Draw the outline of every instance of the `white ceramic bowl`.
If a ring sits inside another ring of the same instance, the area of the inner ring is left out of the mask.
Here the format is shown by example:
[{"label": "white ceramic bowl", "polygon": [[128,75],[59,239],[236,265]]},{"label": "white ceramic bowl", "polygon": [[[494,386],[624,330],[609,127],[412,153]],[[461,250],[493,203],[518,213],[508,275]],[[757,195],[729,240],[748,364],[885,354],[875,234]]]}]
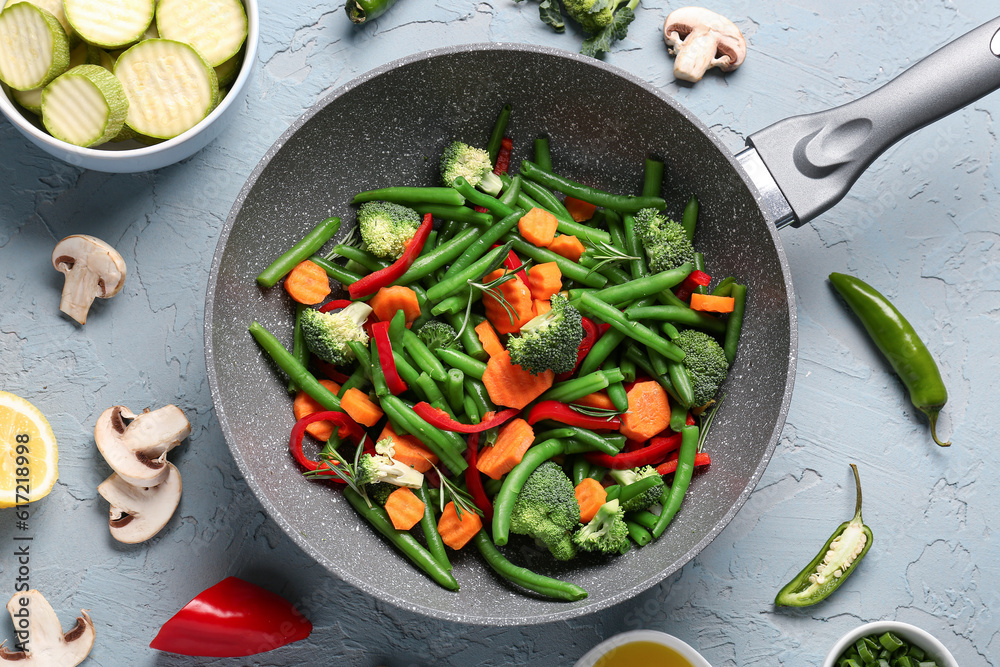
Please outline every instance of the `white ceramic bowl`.
[{"label": "white ceramic bowl", "polygon": [[662,632],[650,630],[636,630],[626,632],[613,636],[599,644],[589,651],[575,663],[574,667],[592,667],[602,657],[614,649],[626,644],[634,642],[649,642],[668,647],[689,661],[693,667],[712,667],[708,661],[689,645],[676,637]]},{"label": "white ceramic bowl", "polygon": [[143,146],[133,141],[117,143],[110,142],[95,148],[85,148],[72,145],[57,139],[45,132],[38,117],[22,109],[11,100],[6,85],[0,95],[0,111],[27,139],[46,152],[70,164],[97,171],[116,173],[129,173],[153,170],[175,163],[192,155],[209,143],[224,129],[241,105],[255,61],[259,39],[259,17],[258,0],[243,0],[248,20],[248,29],[243,64],[229,91],[216,108],[194,127],[176,137],[152,146]]},{"label": "white ceramic bowl", "polygon": [[925,631],[910,624],[894,621],[880,621],[865,624],[844,635],[833,647],[824,660],[821,667],[834,667],[836,659],[860,638],[869,635],[881,635],[887,632],[891,632],[903,640],[924,650],[931,659],[935,660],[940,667],[958,667],[958,663],[949,651],[941,642]]}]

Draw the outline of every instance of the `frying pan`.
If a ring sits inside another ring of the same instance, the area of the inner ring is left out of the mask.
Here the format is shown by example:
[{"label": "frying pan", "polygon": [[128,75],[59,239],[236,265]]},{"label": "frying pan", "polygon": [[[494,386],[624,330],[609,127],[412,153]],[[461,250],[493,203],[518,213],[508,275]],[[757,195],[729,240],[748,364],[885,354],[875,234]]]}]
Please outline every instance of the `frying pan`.
[{"label": "frying pan", "polygon": [[[304,550],[335,575],[385,602],[441,619],[486,625],[528,624],[580,616],[628,599],[680,569],[715,538],[747,500],[769,461],[786,417],[795,373],[796,335],[794,294],[777,227],[805,222],[835,203],[876,156],[896,139],[1000,86],[1000,18],[955,42],[873,94],[833,111],[788,119],[749,137],[750,148],[734,158],[706,126],[662,92],[624,72],[595,60],[550,48],[505,44],[470,45],[429,51],[380,67],[335,91],[297,120],[259,162],[234,204],[214,256],[206,299],[205,338],[210,386],[220,426],[246,482],[275,521]],[[530,155],[533,138],[545,132],[550,138],[556,172],[622,194],[641,190],[643,158],[652,151],[666,161],[668,210],[677,214],[692,192],[702,203],[696,246],[706,255],[710,274],[738,276],[750,289],[739,354],[723,390],[726,396],[707,444],[714,464],[693,480],[682,509],[662,539],[609,561],[584,559],[558,564],[528,541],[510,542],[507,557],[536,571],[570,580],[590,591],[588,599],[573,603],[558,603],[524,594],[495,577],[475,553],[455,553],[453,560],[461,591],[453,593],[436,586],[377,536],[329,486],[305,479],[286,450],[293,419],[285,379],[247,334],[247,324],[256,319],[290,345],[294,309],[282,289],[259,290],[254,277],[322,218],[340,214],[351,227],[350,199],[355,192],[388,185],[436,184],[438,155],[452,138],[484,145],[497,111],[507,101],[515,108],[506,134],[513,138],[515,160]],[[962,63],[963,83],[952,81],[954,61]]]}]

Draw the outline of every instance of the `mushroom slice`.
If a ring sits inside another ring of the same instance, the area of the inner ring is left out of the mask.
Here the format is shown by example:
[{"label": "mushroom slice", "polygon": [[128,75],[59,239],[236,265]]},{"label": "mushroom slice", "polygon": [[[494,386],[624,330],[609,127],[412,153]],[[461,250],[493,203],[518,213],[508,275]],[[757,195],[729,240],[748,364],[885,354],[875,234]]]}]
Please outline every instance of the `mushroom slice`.
[{"label": "mushroom slice", "polygon": [[102,413],[95,426],[95,441],[105,460],[124,481],[137,487],[151,487],[163,482],[169,471],[165,458],[165,454],[190,435],[191,427],[183,412],[176,405],[168,405],[153,411],[146,410],[138,416],[124,406],[113,406]]},{"label": "mushroom slice", "polygon": [[119,292],[124,284],[126,273],[126,265],[121,255],[111,246],[97,238],[87,235],[71,235],[59,242],[53,251],[52,262],[55,269],[66,275],[59,309],[81,324],[85,324],[89,309],[95,297],[110,298]]},{"label": "mushroom slice", "polygon": [[142,542],[153,537],[165,526],[178,506],[182,488],[180,473],[173,464],[166,462],[167,476],[159,485],[148,487],[132,486],[115,472],[97,487],[98,493],[110,503],[109,524],[111,535],[120,542],[132,544]]},{"label": "mushroom slice", "polygon": [[709,68],[717,67],[726,72],[734,70],[742,64],[746,56],[747,48],[745,40],[739,28],[730,20],[712,11],[699,7],[684,7],[669,13],[664,26],[664,38],[670,53],[676,55],[674,69],[675,78],[692,82],[699,82]]},{"label": "mushroom slice", "polygon": [[15,664],[21,667],[73,667],[86,659],[95,641],[95,628],[88,613],[82,610],[73,628],[63,634],[59,620],[49,603],[39,591],[33,589],[28,591],[16,593],[6,605],[14,623],[16,640],[14,652],[0,645],[0,664]]}]

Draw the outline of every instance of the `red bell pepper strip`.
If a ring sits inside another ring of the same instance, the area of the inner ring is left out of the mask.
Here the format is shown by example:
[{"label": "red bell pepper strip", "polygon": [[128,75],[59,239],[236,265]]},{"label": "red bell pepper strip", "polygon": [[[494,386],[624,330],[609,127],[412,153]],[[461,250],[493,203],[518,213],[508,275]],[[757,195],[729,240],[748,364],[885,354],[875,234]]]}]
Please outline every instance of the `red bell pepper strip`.
[{"label": "red bell pepper strip", "polygon": [[[674,459],[657,466],[656,470],[660,475],[664,475],[673,473],[676,471],[678,463],[678,459]],[[711,464],[711,460],[709,454],[704,452],[700,452],[695,455],[694,464],[692,464],[696,467],[706,466]]]},{"label": "red bell pepper strip", "polygon": [[613,456],[600,452],[588,452],[584,456],[588,462],[610,469],[623,470],[653,464],[662,461],[669,452],[679,448],[682,440],[680,433],[665,437],[654,437],[648,446],[634,451],[622,453]]},{"label": "red bell pepper strip", "polygon": [[512,148],[512,140],[508,137],[502,137],[501,144],[493,172],[498,175],[504,174],[508,171],[511,158]]},{"label": "red bell pepper strip", "polygon": [[520,411],[516,409],[506,409],[497,413],[492,417],[474,425],[466,424],[456,421],[444,411],[434,407],[426,402],[418,402],[413,409],[415,413],[431,425],[443,430],[469,434],[476,434],[502,424],[516,416]]},{"label": "red bell pepper strip", "polygon": [[687,301],[695,290],[700,286],[705,286],[709,285],[711,281],[711,277],[704,272],[696,269],[691,272],[675,290],[675,295],[683,301]]},{"label": "red bell pepper strip", "polygon": [[424,217],[422,222],[414,236],[407,245],[403,255],[391,265],[367,275],[349,286],[348,290],[352,299],[356,299],[373,294],[383,287],[389,286],[407,271],[420,254],[432,228],[432,216],[429,212]]},{"label": "red bell pepper strip", "polygon": [[578,347],[576,364],[573,370],[559,374],[555,379],[556,383],[569,379],[576,371],[584,358],[589,352],[600,335],[600,328],[589,318],[583,315],[581,322],[584,329],[584,336]]},{"label": "red bell pepper strip", "polygon": [[593,430],[616,430],[620,428],[621,422],[617,415],[610,418],[588,416],[572,409],[568,404],[552,400],[546,400],[535,404],[529,412],[527,420],[530,426],[542,420],[551,420],[570,425]]},{"label": "red bell pepper strip", "polygon": [[393,355],[392,347],[388,331],[391,322],[378,322],[372,325],[372,333],[378,349],[379,362],[389,390],[393,395],[399,395],[408,390],[408,386],[399,375]]},{"label": "red bell pepper strip", "polygon": [[486,493],[482,481],[481,473],[477,468],[479,433],[473,433],[467,443],[466,460],[469,466],[465,471],[466,487],[474,503],[482,512],[487,523],[491,522],[493,517],[493,506]]},{"label": "red bell pepper strip", "polygon": [[337,300],[332,300],[322,306],[318,310],[321,312],[326,313],[335,310],[341,309],[346,307],[352,303],[352,300],[342,299],[335,299]]},{"label": "red bell pepper strip", "polygon": [[323,360],[314,358],[314,363],[319,370],[329,379],[338,384],[342,385],[350,379],[350,376],[338,371],[335,366]]},{"label": "red bell pepper strip", "polygon": [[308,637],[312,630],[312,625],[289,601],[277,594],[235,577],[228,577],[196,596],[162,626],[150,645],[154,649],[188,656],[209,657],[242,657],[262,653]]},{"label": "red bell pepper strip", "polygon": [[308,415],[297,421],[292,429],[289,442],[289,450],[296,462],[308,471],[319,471],[326,474],[335,481],[342,482],[330,469],[326,462],[317,462],[306,457],[303,451],[303,439],[307,426],[317,421],[329,421],[347,433],[340,433],[341,437],[345,435],[361,437],[365,434],[360,426],[348,417],[344,412],[320,411]]}]

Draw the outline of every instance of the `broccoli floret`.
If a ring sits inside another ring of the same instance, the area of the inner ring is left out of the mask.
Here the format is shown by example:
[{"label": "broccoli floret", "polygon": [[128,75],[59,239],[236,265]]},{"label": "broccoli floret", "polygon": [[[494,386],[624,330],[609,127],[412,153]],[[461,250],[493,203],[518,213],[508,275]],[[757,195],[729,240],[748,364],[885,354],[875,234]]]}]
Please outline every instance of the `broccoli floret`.
[{"label": "broccoli floret", "polygon": [[689,329],[680,332],[673,340],[685,353],[683,364],[690,374],[694,390],[694,405],[702,406],[710,402],[727,376],[729,365],[723,349],[714,338],[700,331]]},{"label": "broccoli floret", "polygon": [[635,232],[641,241],[648,258],[650,271],[659,272],[669,270],[694,261],[694,249],[682,225],[660,214],[653,208],[639,210],[635,216]]},{"label": "broccoli floret", "polygon": [[612,22],[614,10],[619,2],[615,0],[563,0],[563,5],[570,17],[577,21],[589,33],[594,34],[599,32]]},{"label": "broccoli floret", "polygon": [[368,344],[368,336],[362,326],[372,312],[372,308],[363,302],[354,302],[336,313],[323,313],[315,309],[304,309],[299,323],[306,345],[311,352],[321,359],[335,365],[344,365],[353,360],[354,356],[347,344],[350,340]]},{"label": "broccoli floret", "polygon": [[622,510],[628,512],[644,510],[659,501],[664,485],[661,477],[653,466],[648,465],[640,468],[621,470],[611,470],[610,475],[619,485],[624,486],[634,483],[651,476],[658,477],[658,483],[643,493],[630,499],[622,505]]},{"label": "broccoli floret", "polygon": [[381,454],[364,454],[358,462],[355,481],[357,485],[371,484],[377,482],[383,482],[391,485],[418,488],[423,484],[423,474],[408,465]]},{"label": "broccoli floret", "polygon": [[432,351],[442,348],[451,348],[455,346],[457,341],[457,333],[452,326],[439,320],[431,319],[424,323],[417,332],[418,338]]},{"label": "broccoli floret", "polygon": [[617,498],[602,505],[592,520],[578,529],[573,535],[573,542],[580,550],[612,554],[621,554],[629,550],[628,528],[624,520],[624,512]]},{"label": "broccoli floret", "polygon": [[447,146],[442,154],[440,165],[442,179],[446,185],[452,186],[458,177],[464,177],[474,187],[494,196],[499,193],[502,187],[502,180],[494,173],[488,152],[458,141],[454,141]]},{"label": "broccoli floret", "polygon": [[580,508],[575,496],[572,482],[559,465],[551,461],[545,461],[528,478],[522,488],[512,509],[510,525],[511,532],[530,536],[543,543],[557,560],[569,560],[577,554],[571,537],[580,520]]},{"label": "broccoli floret", "polygon": [[421,223],[421,216],[412,209],[398,204],[384,201],[364,202],[359,208],[357,215],[358,226],[361,236],[369,250],[378,257],[397,259],[404,253],[407,244],[414,236]]},{"label": "broccoli floret", "polygon": [[384,482],[375,482],[366,486],[365,490],[369,499],[377,505],[384,506],[390,494],[399,488],[398,486]]},{"label": "broccoli floret", "polygon": [[582,316],[576,308],[570,305],[565,295],[557,294],[551,297],[551,310],[532,319],[521,327],[519,336],[513,336],[509,339],[507,347],[511,358],[511,362],[536,375],[548,370],[558,373],[572,371],[575,367],[577,359],[577,351],[585,333],[582,324]]}]

